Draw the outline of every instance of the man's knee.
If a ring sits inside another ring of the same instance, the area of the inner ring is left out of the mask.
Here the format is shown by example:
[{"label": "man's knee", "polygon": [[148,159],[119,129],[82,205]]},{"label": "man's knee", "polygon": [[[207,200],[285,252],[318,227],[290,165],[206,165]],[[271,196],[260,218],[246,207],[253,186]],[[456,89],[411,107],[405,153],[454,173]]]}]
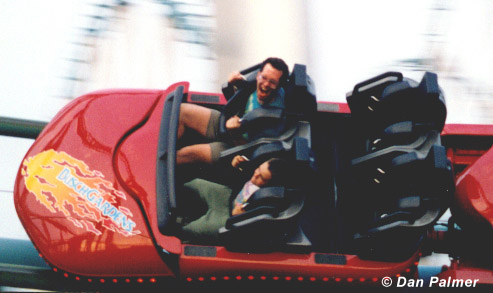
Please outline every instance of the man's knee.
[{"label": "man's knee", "polygon": [[189,128],[193,129],[202,135],[205,136],[211,115],[211,110],[205,107],[193,104],[185,103],[180,105],[180,110],[179,127],[183,128]]},{"label": "man's knee", "polygon": [[177,165],[197,162],[212,163],[211,154],[211,149],[209,144],[199,144],[197,145],[193,145],[184,147],[177,152]]},{"label": "man's knee", "polygon": [[193,113],[193,107],[194,105],[186,103],[184,103],[180,105],[180,121],[188,121],[192,115]]}]

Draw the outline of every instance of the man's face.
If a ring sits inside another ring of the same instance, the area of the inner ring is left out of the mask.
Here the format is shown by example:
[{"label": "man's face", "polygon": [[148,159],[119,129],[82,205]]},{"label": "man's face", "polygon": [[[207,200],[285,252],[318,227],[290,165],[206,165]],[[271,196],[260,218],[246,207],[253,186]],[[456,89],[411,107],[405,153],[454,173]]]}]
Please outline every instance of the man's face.
[{"label": "man's face", "polygon": [[272,178],[272,174],[268,168],[269,164],[268,162],[265,162],[262,164],[255,170],[253,175],[250,181],[254,184],[260,187],[265,186]]},{"label": "man's face", "polygon": [[267,63],[264,67],[262,71],[257,74],[257,95],[259,103],[262,104],[269,102],[272,97],[270,97],[271,93],[278,88],[280,80],[282,76],[282,71],[275,69],[271,64]]}]

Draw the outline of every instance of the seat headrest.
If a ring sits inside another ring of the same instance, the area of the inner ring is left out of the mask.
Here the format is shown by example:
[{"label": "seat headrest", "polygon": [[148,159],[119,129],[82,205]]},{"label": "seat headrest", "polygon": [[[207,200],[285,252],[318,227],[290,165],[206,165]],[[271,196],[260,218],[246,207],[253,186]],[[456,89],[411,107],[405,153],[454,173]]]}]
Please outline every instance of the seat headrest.
[{"label": "seat headrest", "polygon": [[288,113],[298,116],[303,120],[309,120],[314,116],[317,111],[317,106],[315,88],[315,84],[307,73],[306,70],[306,65],[295,64],[289,77],[287,85],[285,87],[286,94],[285,99],[285,106]]},{"label": "seat headrest", "polygon": [[[256,82],[256,78],[257,74],[260,70],[262,63],[259,63],[255,65],[241,71],[240,70],[240,74],[244,75],[246,80],[244,81],[239,81],[236,83],[236,87],[241,88],[247,87],[250,86]],[[227,82],[225,82],[222,86],[222,91],[225,98],[229,101],[235,94],[235,86],[232,85]]]},{"label": "seat headrest", "polygon": [[[424,124],[428,125],[430,129],[441,131],[445,123],[446,115],[446,109],[444,96],[438,84],[436,73],[426,72],[419,84],[412,79],[404,78],[395,73],[379,76],[380,80],[376,78],[370,80],[374,84],[366,82],[362,85],[358,84],[352,93],[347,98],[348,104],[351,110],[351,114],[361,124],[374,129],[383,129],[392,124],[404,121],[411,121],[418,124]],[[388,76],[396,77],[389,81]]]}]

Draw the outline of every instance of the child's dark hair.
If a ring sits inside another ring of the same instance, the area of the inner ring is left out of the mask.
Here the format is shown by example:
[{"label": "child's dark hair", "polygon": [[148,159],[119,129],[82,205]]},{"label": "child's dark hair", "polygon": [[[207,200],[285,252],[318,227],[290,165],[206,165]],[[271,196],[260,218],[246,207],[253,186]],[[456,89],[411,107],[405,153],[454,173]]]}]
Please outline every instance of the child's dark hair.
[{"label": "child's dark hair", "polygon": [[289,168],[288,165],[287,161],[285,159],[277,158],[272,158],[267,161],[268,165],[268,168],[271,173],[271,180],[266,184],[270,186],[275,186],[279,185],[281,186],[286,184],[287,176]]}]

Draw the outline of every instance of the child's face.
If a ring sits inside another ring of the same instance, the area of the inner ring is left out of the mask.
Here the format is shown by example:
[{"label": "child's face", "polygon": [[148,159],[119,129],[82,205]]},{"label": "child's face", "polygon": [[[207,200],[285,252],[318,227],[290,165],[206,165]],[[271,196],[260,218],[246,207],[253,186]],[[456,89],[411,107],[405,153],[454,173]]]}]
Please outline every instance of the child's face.
[{"label": "child's face", "polygon": [[254,184],[260,187],[264,186],[271,180],[272,176],[272,175],[268,168],[269,164],[268,162],[265,162],[262,164],[255,170],[253,175],[250,181]]}]

